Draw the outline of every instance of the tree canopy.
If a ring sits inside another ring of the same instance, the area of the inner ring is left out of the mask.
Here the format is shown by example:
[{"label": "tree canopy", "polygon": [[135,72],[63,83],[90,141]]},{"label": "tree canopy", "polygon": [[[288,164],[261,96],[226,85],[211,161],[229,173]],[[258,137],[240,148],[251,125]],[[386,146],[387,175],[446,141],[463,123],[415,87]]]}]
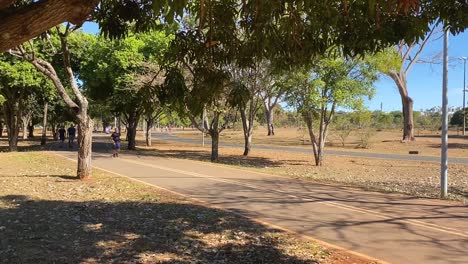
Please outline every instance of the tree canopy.
[{"label": "tree canopy", "polygon": [[[346,54],[362,54],[366,51],[373,51],[394,44],[403,39],[410,43],[423,36],[429,29],[429,25],[443,22],[450,26],[452,33],[462,32],[468,25],[468,4],[462,0],[361,0],[355,1],[343,0],[339,1],[301,0],[250,0],[246,1],[224,0],[175,0],[171,1],[103,0],[82,1],[54,0],[25,1],[21,0],[0,0],[0,51],[12,48],[65,21],[80,25],[88,19],[98,22],[104,35],[112,37],[126,36],[130,31],[143,31],[175,21],[179,22],[187,15],[195,16],[198,28],[204,28],[206,24],[217,33],[223,32],[223,36],[236,36],[232,31],[241,31],[249,44],[245,47],[255,54],[276,57],[289,57],[289,63],[303,58],[308,59],[313,55],[324,52],[331,46],[341,46]],[[224,41],[220,38],[211,41]],[[237,44],[231,39],[233,47]]]}]

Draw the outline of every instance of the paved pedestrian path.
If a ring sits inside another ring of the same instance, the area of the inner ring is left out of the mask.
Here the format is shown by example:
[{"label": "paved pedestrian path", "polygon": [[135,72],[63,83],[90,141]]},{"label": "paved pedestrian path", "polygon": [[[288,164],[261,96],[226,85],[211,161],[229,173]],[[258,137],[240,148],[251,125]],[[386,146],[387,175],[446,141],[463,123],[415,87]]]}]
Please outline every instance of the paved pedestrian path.
[{"label": "paved pedestrian path", "polygon": [[[167,189],[205,202],[211,205],[233,211],[349,250],[391,263],[443,263],[464,264],[468,263],[468,207],[453,203],[438,200],[418,199],[407,196],[369,192],[337,186],[328,185],[269,175],[201,162],[155,157],[148,155],[142,156],[123,154],[121,158],[112,158],[110,152],[110,144],[102,142],[94,146],[93,166],[149,184]],[[60,154],[75,160],[77,153],[69,151],[56,151]]]}]

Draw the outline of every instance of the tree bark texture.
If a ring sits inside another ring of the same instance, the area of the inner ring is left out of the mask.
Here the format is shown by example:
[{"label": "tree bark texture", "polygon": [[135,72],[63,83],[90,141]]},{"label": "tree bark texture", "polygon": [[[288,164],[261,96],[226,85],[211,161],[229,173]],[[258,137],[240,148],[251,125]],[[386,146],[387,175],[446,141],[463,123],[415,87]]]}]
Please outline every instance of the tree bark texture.
[{"label": "tree bark texture", "polygon": [[43,126],[42,130],[41,145],[45,145],[47,140],[47,128],[48,110],[48,102],[45,102],[44,106],[43,115]]},{"label": "tree bark texture", "polygon": [[4,137],[3,136],[3,126],[4,126],[3,122],[0,121],[0,138]]},{"label": "tree bark texture", "polygon": [[92,167],[91,165],[92,155],[92,142],[93,122],[91,118],[87,115],[82,115],[84,116],[79,116],[78,131],[78,144],[79,148],[78,153],[78,158],[77,177],[82,180],[88,179],[91,175],[91,171]]},{"label": "tree bark texture", "polygon": [[0,16],[0,51],[5,51],[15,47],[39,35],[49,29],[66,21],[76,25],[81,25],[88,17],[91,12],[98,4],[99,0],[89,0],[85,1],[77,0],[40,0],[17,11],[7,15]]}]

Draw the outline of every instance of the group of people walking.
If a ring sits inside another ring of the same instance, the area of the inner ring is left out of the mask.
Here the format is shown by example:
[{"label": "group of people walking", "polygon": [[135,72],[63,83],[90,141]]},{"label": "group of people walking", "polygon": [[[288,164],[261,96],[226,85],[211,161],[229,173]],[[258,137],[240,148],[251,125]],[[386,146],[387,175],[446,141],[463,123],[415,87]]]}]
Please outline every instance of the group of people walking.
[{"label": "group of people walking", "polygon": [[[68,144],[69,148],[73,148],[74,141],[76,137],[76,129],[74,125],[71,125],[66,131],[63,125],[58,131],[57,131],[59,139],[62,144],[65,142],[66,136],[68,136]],[[119,131],[116,127],[114,131],[111,135],[111,137],[113,144],[113,152],[112,157],[118,157],[119,155],[119,151],[121,147],[121,140],[120,138],[121,136]]]},{"label": "group of people walking", "polygon": [[74,125],[71,125],[66,131],[63,125],[57,132],[58,132],[59,139],[63,145],[63,142],[64,144],[67,134],[68,136],[68,144],[69,148],[73,148],[74,141],[76,137],[76,129]]}]

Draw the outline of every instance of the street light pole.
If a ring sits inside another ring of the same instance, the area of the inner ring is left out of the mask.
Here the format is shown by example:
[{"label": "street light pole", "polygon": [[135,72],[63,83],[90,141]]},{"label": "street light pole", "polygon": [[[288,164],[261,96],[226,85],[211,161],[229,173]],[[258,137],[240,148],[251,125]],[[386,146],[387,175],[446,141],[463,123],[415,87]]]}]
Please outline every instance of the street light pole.
[{"label": "street light pole", "polygon": [[462,108],[463,114],[463,130],[462,135],[465,136],[466,122],[466,114],[465,110],[466,106],[465,107],[466,103],[465,95],[466,91],[466,62],[468,59],[467,57],[463,57],[461,58],[464,62],[464,68],[463,75],[464,73],[463,80],[463,110]]},{"label": "street light pole", "polygon": [[448,45],[449,31],[447,25],[444,29],[444,39],[443,62],[443,81],[442,104],[442,122],[441,145],[441,198],[446,198],[448,191],[448,108],[447,110],[448,102]]}]

